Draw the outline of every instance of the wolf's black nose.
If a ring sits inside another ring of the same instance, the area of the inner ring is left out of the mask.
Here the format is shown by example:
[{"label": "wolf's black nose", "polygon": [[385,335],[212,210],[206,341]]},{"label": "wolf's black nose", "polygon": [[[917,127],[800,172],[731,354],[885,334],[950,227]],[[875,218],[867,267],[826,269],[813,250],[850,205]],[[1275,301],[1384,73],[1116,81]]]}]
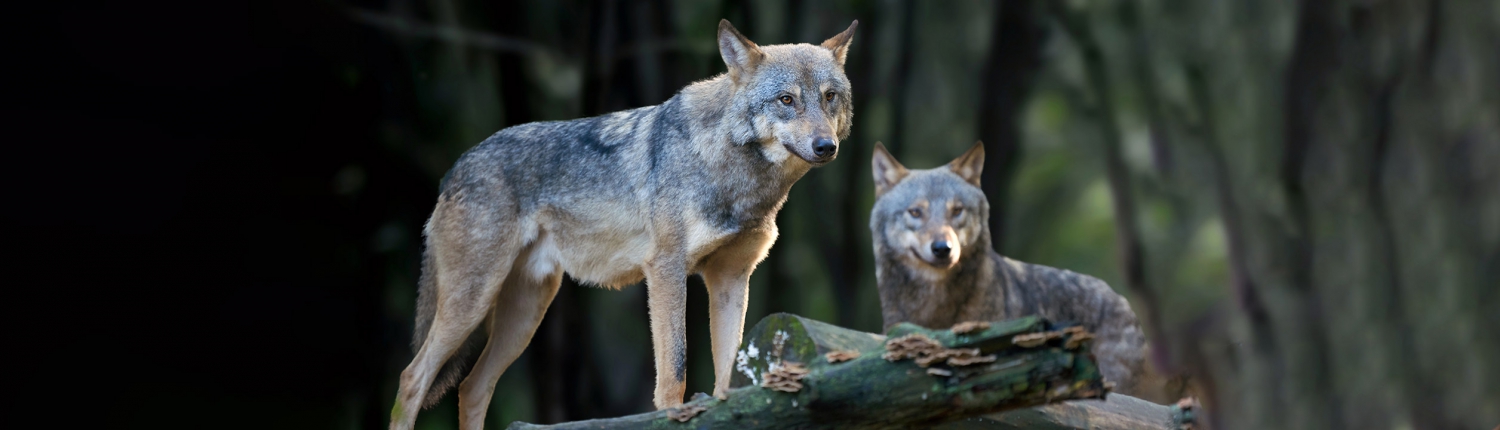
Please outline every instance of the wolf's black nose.
[{"label": "wolf's black nose", "polygon": [[829,138],[818,138],[814,143],[813,148],[814,154],[820,158],[828,158],[833,156],[837,150],[836,144]]},{"label": "wolf's black nose", "polygon": [[936,241],[931,246],[934,256],[938,258],[946,258],[950,255],[951,248],[947,241]]}]

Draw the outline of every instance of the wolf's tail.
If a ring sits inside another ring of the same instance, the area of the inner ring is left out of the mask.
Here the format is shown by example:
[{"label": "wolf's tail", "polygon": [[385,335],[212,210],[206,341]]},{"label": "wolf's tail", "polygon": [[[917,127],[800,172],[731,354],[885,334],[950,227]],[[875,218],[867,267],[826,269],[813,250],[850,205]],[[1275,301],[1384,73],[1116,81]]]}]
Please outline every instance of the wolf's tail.
[{"label": "wolf's tail", "polygon": [[[423,410],[436,405],[447,391],[455,386],[473,369],[473,351],[481,346],[484,339],[483,330],[475,330],[443,365],[429,389],[422,404]],[[435,257],[428,243],[424,250],[418,293],[416,316],[412,345],[414,353],[419,352],[427,337],[435,318],[438,292],[436,276]]]}]

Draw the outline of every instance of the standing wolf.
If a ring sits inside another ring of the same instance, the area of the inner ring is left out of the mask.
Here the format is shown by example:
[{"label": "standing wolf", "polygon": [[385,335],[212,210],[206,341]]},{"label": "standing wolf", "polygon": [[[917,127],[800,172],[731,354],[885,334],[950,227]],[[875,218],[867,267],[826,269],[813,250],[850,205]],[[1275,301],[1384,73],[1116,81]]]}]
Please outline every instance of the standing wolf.
[{"label": "standing wolf", "polygon": [[1092,349],[1107,380],[1116,383],[1118,392],[1140,396],[1137,386],[1144,367],[1146,342],[1128,302],[1099,279],[1065,270],[1019,262],[993,252],[988,226],[988,201],[979,186],[984,154],[981,143],[944,167],[924,170],[907,170],[878,143],[872,161],[877,198],[870,219],[877,269],[877,280],[885,326],[905,321],[932,328],[946,328],[963,321],[990,321],[1033,315],[1081,324],[1098,337]]},{"label": "standing wolf", "polygon": [[[501,130],[462,156],[443,180],[439,200],[428,223],[414,338],[415,358],[402,373],[390,428],[411,429],[420,407],[432,405],[468,370],[459,388],[460,428],[480,429],[497,380],[529,342],[566,273],[584,282],[615,289],[646,279],[657,377],[653,403],[660,409],[681,404],[685,387],[686,277],[701,273],[710,294],[710,320],[716,396],[725,397],[734,353],[741,338],[748,295],[748,278],[779,234],[774,220],[791,186],[811,168],[831,162],[852,124],[850,84],[842,69],[857,22],[821,44],[756,46],[726,21],[719,22],[718,45],[729,72],[689,86],[662,104],[573,121],[529,123]],[[487,343],[471,370],[456,353],[481,323],[488,329]]]}]

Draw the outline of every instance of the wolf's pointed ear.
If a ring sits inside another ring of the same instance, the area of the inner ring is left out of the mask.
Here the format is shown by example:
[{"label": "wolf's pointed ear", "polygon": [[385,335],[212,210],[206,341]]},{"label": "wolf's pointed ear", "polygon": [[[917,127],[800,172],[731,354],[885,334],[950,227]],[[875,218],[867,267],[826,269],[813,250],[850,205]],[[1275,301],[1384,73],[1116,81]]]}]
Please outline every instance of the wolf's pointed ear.
[{"label": "wolf's pointed ear", "polygon": [[908,170],[893,157],[880,142],[876,142],[872,159],[872,174],[875,185],[877,198],[892,188],[907,176]]},{"label": "wolf's pointed ear", "polygon": [[760,62],[764,59],[764,55],[759,46],[744,36],[726,20],[721,19],[718,30],[718,44],[721,55],[727,66],[730,77],[737,82],[754,71]]},{"label": "wolf's pointed ear", "polygon": [[821,46],[831,50],[836,61],[840,66],[844,65],[849,47],[858,24],[858,20],[854,20],[846,30],[822,42]]},{"label": "wolf's pointed ear", "polygon": [[976,141],[975,145],[956,159],[949,163],[947,167],[961,178],[977,187],[981,187],[981,177],[985,155],[982,141]]}]

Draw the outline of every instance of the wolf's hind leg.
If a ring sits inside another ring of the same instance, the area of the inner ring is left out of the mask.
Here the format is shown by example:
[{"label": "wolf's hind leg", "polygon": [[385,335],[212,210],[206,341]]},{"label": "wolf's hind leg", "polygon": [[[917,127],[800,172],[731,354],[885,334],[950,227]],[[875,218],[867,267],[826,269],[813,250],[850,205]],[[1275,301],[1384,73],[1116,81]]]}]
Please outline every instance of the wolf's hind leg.
[{"label": "wolf's hind leg", "polygon": [[439,370],[490,312],[496,297],[521,248],[520,238],[513,224],[505,225],[503,220],[493,219],[492,212],[465,207],[460,203],[441,202],[430,223],[428,234],[436,256],[437,309],[426,339],[413,360],[401,374],[397,399],[392,414],[391,429],[410,430],[414,425],[417,414]]},{"label": "wolf's hind leg", "polygon": [[524,350],[529,343],[559,288],[562,272],[550,274],[539,280],[522,270],[515,270],[501,289],[489,319],[489,336],[487,344],[470,374],[459,386],[460,430],[483,430],[484,418],[491,401],[496,382],[504,372]]}]

